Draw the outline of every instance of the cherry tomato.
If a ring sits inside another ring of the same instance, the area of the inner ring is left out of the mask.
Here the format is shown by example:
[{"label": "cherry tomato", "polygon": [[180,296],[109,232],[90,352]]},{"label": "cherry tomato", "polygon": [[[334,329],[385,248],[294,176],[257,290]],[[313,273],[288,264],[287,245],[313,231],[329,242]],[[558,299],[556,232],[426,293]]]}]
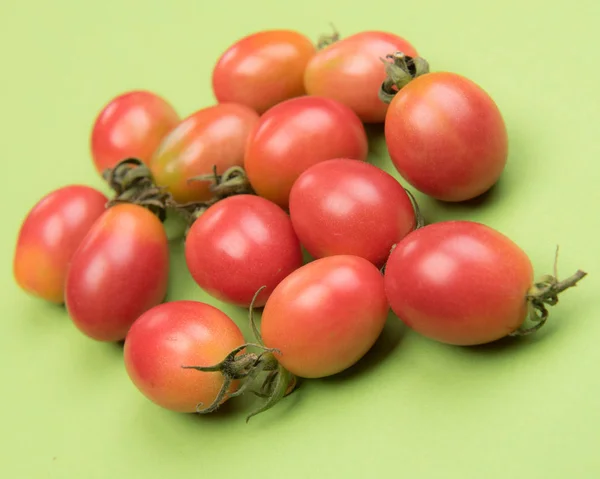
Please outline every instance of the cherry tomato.
[{"label": "cherry tomato", "polygon": [[315,53],[315,47],[309,39],[298,32],[286,30],[272,30],[252,34],[241,39],[226,50],[220,58],[214,68],[212,78],[213,91],[218,102],[233,102],[246,105],[260,113],[285,100],[305,94],[303,78],[305,68],[309,60]]},{"label": "cherry tomato", "polygon": [[508,147],[507,131],[499,109],[487,93],[471,80],[453,73],[435,72],[417,77],[400,90],[390,103],[385,122],[385,137],[391,160],[401,175],[418,190],[435,198],[446,201],[461,201],[473,198],[487,191],[499,178],[506,164]]},{"label": "cherry tomato", "polygon": [[413,329],[423,335],[441,342],[459,345],[472,345],[490,342],[503,337],[519,328],[526,318],[528,311],[526,296],[532,284],[533,272],[531,263],[527,256],[517,245],[504,235],[484,225],[468,221],[448,221],[428,225],[410,234],[396,246],[387,263],[385,271],[385,288],[392,309],[400,319]]},{"label": "cherry tomato", "polygon": [[66,280],[66,306],[75,325],[87,336],[100,341],[118,341],[124,339],[132,323],[144,312],[163,301],[166,294],[169,268],[169,257],[167,237],[161,222],[146,208],[132,204],[119,204],[108,209],[92,227],[73,256]]},{"label": "cherry tomato", "polygon": [[332,98],[350,107],[365,123],[380,123],[384,121],[388,106],[378,98],[378,91],[386,76],[381,59],[391,52],[400,51],[411,57],[418,55],[415,49],[406,39],[393,34],[377,31],[364,31],[335,42],[321,50],[309,61],[305,71],[304,82],[308,94]]},{"label": "cherry tomato", "polygon": [[158,185],[167,187],[175,200],[180,203],[209,200],[212,196],[209,190],[209,182],[201,181],[187,181],[193,177],[213,173],[213,166],[217,167],[217,173],[221,174],[230,167],[243,165],[246,142],[251,129],[258,121],[259,117],[254,111],[242,105],[234,104],[221,104],[200,110],[183,120],[163,141],[151,160],[150,167],[155,181]]},{"label": "cherry tomato", "polygon": [[290,215],[293,226],[301,243],[314,258],[343,254],[360,256],[380,267],[385,262],[392,246],[414,229],[416,222],[414,208],[404,188],[391,175],[368,163],[345,159],[334,159],[316,164],[305,171],[294,184],[290,196]]},{"label": "cherry tomato", "polygon": [[30,210],[21,226],[17,241],[13,264],[14,277],[18,285],[28,293],[54,303],[60,304],[64,303],[64,294],[65,280],[69,264],[75,251],[96,220],[104,213],[107,197],[95,189],[81,185],[72,185],[60,188],[46,195]]},{"label": "cherry tomato", "polygon": [[277,359],[286,370],[300,377],[311,378],[324,377],[338,373],[356,363],[373,345],[383,329],[389,309],[384,290],[383,277],[375,266],[363,258],[347,255],[340,255],[318,259],[305,265],[292,273],[278,285],[265,305],[261,322],[261,333],[265,346],[279,350],[281,354],[276,354]]},{"label": "cherry tomato", "polygon": [[254,306],[262,306],[275,287],[289,274],[303,264],[303,258],[299,242],[294,232],[290,219],[282,209],[268,200],[252,195],[237,195],[222,200],[212,206],[198,218],[192,226],[186,239],[185,250],[186,259],[189,270],[196,283],[208,293],[221,300],[243,307],[249,306],[255,293],[261,286],[266,286],[257,298]]},{"label": "cherry tomato", "polygon": [[165,135],[180,121],[177,113],[172,106],[159,96],[147,91],[133,91],[120,95],[113,99],[104,107],[95,120],[91,135],[91,153],[97,171],[102,174],[105,169],[112,168],[122,160],[131,157],[136,158],[148,164],[153,153]]},{"label": "cherry tomato", "polygon": [[307,96],[289,100],[274,107],[262,116],[260,121],[251,134],[248,143],[244,163],[247,175],[255,191],[260,195],[274,202],[283,208],[287,208],[290,191],[294,182],[302,172],[316,163],[330,159],[339,158],[366,160],[368,151],[368,143],[366,133],[360,119],[346,106],[334,100],[318,97]]},{"label": "cherry tomato", "polygon": [[[191,413],[196,411],[196,406],[200,403],[207,405],[214,401],[224,382],[224,376],[219,372],[200,372],[195,370],[182,368],[182,366],[210,366],[223,360],[231,350],[244,344],[244,338],[239,328],[229,317],[219,310],[207,304],[194,301],[175,301],[156,306],[146,312],[137,319],[131,328],[125,341],[124,358],[126,370],[133,383],[143,395],[159,406],[177,412]],[[234,381],[228,391],[233,392],[237,389],[238,383]]]}]

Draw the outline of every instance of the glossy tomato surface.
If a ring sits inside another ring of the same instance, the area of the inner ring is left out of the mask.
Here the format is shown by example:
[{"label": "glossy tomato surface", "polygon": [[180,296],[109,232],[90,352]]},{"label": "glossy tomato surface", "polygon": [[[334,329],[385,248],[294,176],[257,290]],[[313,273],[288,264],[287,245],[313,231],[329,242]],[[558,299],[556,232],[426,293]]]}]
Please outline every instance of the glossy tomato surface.
[{"label": "glossy tomato surface", "polygon": [[223,301],[248,308],[254,295],[262,286],[266,286],[257,298],[255,306],[263,306],[275,287],[289,274],[302,265],[303,259],[300,245],[288,216],[281,208],[266,199],[252,195],[239,195],[224,199],[210,207],[192,226],[186,239],[185,250],[186,261],[191,275],[200,287],[213,296]]},{"label": "glossy tomato surface", "polygon": [[91,134],[91,148],[92,158],[98,172],[102,173],[105,169],[113,167],[122,160],[128,158],[136,158],[148,165],[152,155],[166,134],[180,122],[179,116],[173,107],[161,97],[148,91],[132,91],[118,96],[110,101],[101,111],[95,121]]},{"label": "glossy tomato surface", "polygon": [[[230,351],[244,344],[244,338],[239,328],[227,315],[210,305],[194,301],[175,301],[159,305],[147,311],[135,321],[126,338],[124,352],[125,367],[132,382],[144,396],[159,406],[177,412],[190,413],[196,411],[197,404],[201,403],[206,407],[214,401],[224,382],[223,375],[219,372],[202,372],[190,369],[183,369],[182,366],[210,366],[221,362]],[[228,392],[233,392],[238,386],[234,382]]]},{"label": "glossy tomato surface", "polygon": [[360,120],[350,108],[336,101],[327,98],[306,96],[286,101],[274,107],[262,116],[260,121],[251,134],[247,148],[244,163],[249,180],[257,193],[286,209],[288,205],[289,194],[294,182],[302,172],[318,162],[336,158],[346,158],[366,161],[368,150],[368,142],[364,127]]},{"label": "glossy tomato surface", "polygon": [[105,212],[105,206],[108,200],[106,196],[93,188],[82,185],[70,185],[56,190],[46,195],[29,211],[20,228],[13,260],[13,272],[16,282],[24,291],[48,301],[59,304],[64,303],[64,285],[69,264],[73,255],[81,242],[97,219]]},{"label": "glossy tomato surface", "polygon": [[254,33],[241,39],[228,48],[219,59],[213,71],[212,84],[215,96],[219,102],[233,102],[246,105],[261,114],[282,101],[305,94],[303,77],[306,65],[315,52],[315,47],[307,37],[297,32],[288,30],[271,30]]},{"label": "glossy tomato surface", "polygon": [[156,183],[161,186],[166,186],[177,202],[205,201],[210,199],[209,182],[201,181],[188,182],[191,177],[213,173],[213,166],[217,166],[217,173],[222,174],[230,167],[243,165],[246,141],[252,128],[258,121],[259,117],[257,113],[242,105],[226,103],[202,109],[186,118],[164,139],[151,160],[150,167]]},{"label": "glossy tomato surface", "polygon": [[87,336],[100,341],[118,341],[124,339],[132,323],[144,312],[163,301],[166,295],[169,266],[168,241],[162,224],[148,209],[132,204],[121,204],[109,208],[95,223],[73,256],[66,280],[66,305],[69,313],[76,326]]},{"label": "glossy tomato surface", "polygon": [[393,311],[411,328],[427,337],[441,342],[459,345],[472,345],[490,342],[501,338],[518,329],[527,316],[526,296],[533,281],[532,265],[526,254],[510,239],[493,229],[479,223],[464,221],[449,221],[432,224],[413,232],[397,245],[387,263],[385,273],[386,293]]},{"label": "glossy tomato surface", "polygon": [[265,305],[261,322],[261,334],[266,346],[281,351],[276,356],[281,365],[295,375],[307,378],[325,377],[342,371],[356,363],[373,345],[383,329],[389,309],[384,290],[383,277],[375,266],[363,258],[347,255],[339,255],[316,260],[295,271],[279,284]]},{"label": "glossy tomato surface", "polygon": [[400,183],[386,172],[368,163],[345,159],[333,159],[313,165],[301,175],[295,183],[290,194],[290,218],[301,243],[313,257],[317,258],[341,254],[357,255],[364,258],[381,267],[389,255],[392,246],[414,229],[416,221],[414,209],[409,197]]},{"label": "glossy tomato surface", "polygon": [[385,137],[391,160],[401,175],[418,190],[435,198],[446,201],[464,201],[480,195],[492,187],[500,177],[507,161],[508,145],[507,131],[499,109],[490,96],[480,87],[469,79],[453,73],[435,72],[418,77],[402,88],[390,103],[385,123]]},{"label": "glossy tomato surface", "polygon": [[304,77],[305,87],[308,94],[332,98],[348,106],[366,123],[380,123],[384,121],[388,106],[378,98],[378,92],[386,76],[384,66],[381,60],[387,55],[399,51],[411,57],[417,56],[417,51],[408,41],[401,37],[390,33],[378,31],[364,31],[337,41],[321,50],[310,60],[306,68]]}]

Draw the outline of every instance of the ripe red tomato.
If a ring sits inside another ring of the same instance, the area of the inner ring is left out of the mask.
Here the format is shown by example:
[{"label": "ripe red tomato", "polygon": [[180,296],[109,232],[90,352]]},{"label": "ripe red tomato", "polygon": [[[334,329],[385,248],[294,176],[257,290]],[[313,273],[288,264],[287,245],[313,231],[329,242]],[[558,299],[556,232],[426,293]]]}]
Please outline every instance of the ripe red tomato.
[{"label": "ripe red tomato", "polygon": [[506,336],[520,327],[526,318],[528,311],[526,296],[533,282],[533,271],[531,263],[527,256],[517,245],[504,235],[484,225],[468,221],[448,221],[428,225],[410,234],[396,246],[387,263],[385,273],[385,288],[392,309],[401,320],[414,330],[427,337],[446,343],[461,345],[472,345],[490,342]]},{"label": "ripe red tomato", "polygon": [[21,226],[18,236],[13,263],[13,271],[16,282],[24,291],[48,301],[60,304],[64,303],[64,289],[67,270],[72,257],[77,248],[96,220],[104,213],[107,197],[93,188],[81,185],[72,185],[60,188],[46,195],[30,210]]},{"label": "ripe red tomato", "polygon": [[193,224],[186,239],[185,250],[186,259],[189,270],[196,283],[208,293],[220,300],[244,307],[248,307],[259,287],[266,286],[257,298],[254,306],[263,306],[275,287],[289,274],[302,265],[303,261],[300,245],[288,216],[281,208],[266,199],[251,195],[237,195],[222,200],[210,207]]},{"label": "ripe red tomato", "polygon": [[487,93],[471,80],[453,73],[435,72],[420,76],[411,81],[398,92],[390,103],[385,122],[385,137],[391,160],[401,175],[418,190],[435,198],[446,201],[461,201],[473,198],[487,191],[499,178],[506,164],[508,147],[507,131],[499,109]]},{"label": "ripe red tomato", "polygon": [[200,110],[183,120],[164,140],[156,151],[151,161],[150,166],[156,184],[167,187],[175,200],[180,203],[209,200],[212,195],[209,189],[209,182],[199,181],[188,182],[189,178],[212,173],[215,165],[219,175],[230,167],[243,165],[246,142],[251,129],[258,121],[259,117],[257,113],[242,105],[225,103]]},{"label": "ripe red tomato", "polygon": [[[239,328],[229,317],[219,310],[207,304],[194,301],[175,301],[156,306],[146,312],[137,319],[131,328],[125,341],[124,356],[126,370],[133,383],[143,395],[159,406],[177,412],[191,413],[196,411],[197,404],[201,403],[206,407],[215,400],[224,382],[224,376],[219,372],[200,372],[195,370],[182,368],[182,366],[211,366],[223,360],[230,351],[244,344],[244,338]],[[237,388],[239,383],[235,380],[227,391],[232,394]]]},{"label": "ripe red tomato", "polygon": [[346,158],[366,161],[368,150],[368,142],[364,128],[359,118],[346,106],[336,101],[327,98],[306,96],[286,101],[274,107],[264,114],[250,136],[247,147],[244,164],[248,178],[256,193],[274,202],[283,208],[287,208],[290,191],[294,182],[303,171],[319,162],[335,158]]},{"label": "ripe red tomato", "polygon": [[298,32],[286,30],[272,30],[255,33],[240,39],[225,51],[214,67],[212,78],[213,91],[218,102],[233,102],[246,105],[260,113],[285,100],[305,94],[303,78],[306,65],[315,52],[315,47],[309,39]]},{"label": "ripe red tomato", "polygon": [[378,91],[386,76],[381,59],[391,52],[400,51],[411,57],[417,56],[417,51],[407,40],[394,34],[377,31],[364,31],[335,42],[321,50],[309,61],[304,74],[305,87],[308,94],[332,98],[350,107],[365,123],[380,123],[384,121],[388,106],[378,98]]},{"label": "ripe red tomato", "polygon": [[75,325],[87,336],[100,341],[118,341],[124,339],[132,323],[144,312],[163,301],[166,295],[169,266],[168,242],[162,223],[146,208],[133,204],[119,204],[108,209],[92,227],[73,256],[66,280],[66,306]]},{"label": "ripe red tomato", "polygon": [[123,159],[134,157],[147,164],[150,160],[151,156],[165,135],[180,121],[177,113],[172,106],[159,96],[147,91],[133,91],[120,95],[113,99],[104,107],[95,120],[91,134],[91,153],[97,171],[102,174],[105,169],[112,168]]},{"label": "ripe red tomato", "polygon": [[276,354],[277,359],[286,370],[300,377],[311,378],[324,377],[338,373],[356,363],[373,345],[383,329],[389,309],[384,290],[383,277],[375,266],[363,258],[347,255],[340,255],[318,259],[303,266],[285,278],[273,292],[264,308],[261,323],[262,338],[266,347],[278,349],[282,354]]},{"label": "ripe red tomato", "polygon": [[391,175],[368,163],[345,159],[333,159],[314,165],[301,174],[290,192],[290,215],[293,226],[301,243],[314,258],[343,254],[356,255],[366,259],[381,267],[389,255],[391,247],[414,229],[416,223],[415,212],[410,199],[403,187]]}]

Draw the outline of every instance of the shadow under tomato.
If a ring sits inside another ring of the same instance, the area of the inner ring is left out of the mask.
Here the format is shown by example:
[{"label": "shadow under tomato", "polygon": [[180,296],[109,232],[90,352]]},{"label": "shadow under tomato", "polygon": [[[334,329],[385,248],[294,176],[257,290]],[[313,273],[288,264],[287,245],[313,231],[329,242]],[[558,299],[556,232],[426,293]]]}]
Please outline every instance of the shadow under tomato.
[{"label": "shadow under tomato", "polygon": [[537,343],[547,340],[549,336],[553,334],[555,328],[550,328],[544,327],[539,331],[530,335],[517,337],[507,336],[493,342],[479,345],[459,347],[459,350],[465,354],[478,355],[484,355],[513,354],[521,350],[532,347]]},{"label": "shadow under tomato", "polygon": [[356,364],[345,370],[335,375],[321,379],[322,381],[333,382],[343,381],[355,378],[369,372],[383,362],[398,347],[405,335],[407,327],[390,311],[388,315],[387,320],[383,332],[370,350]]}]

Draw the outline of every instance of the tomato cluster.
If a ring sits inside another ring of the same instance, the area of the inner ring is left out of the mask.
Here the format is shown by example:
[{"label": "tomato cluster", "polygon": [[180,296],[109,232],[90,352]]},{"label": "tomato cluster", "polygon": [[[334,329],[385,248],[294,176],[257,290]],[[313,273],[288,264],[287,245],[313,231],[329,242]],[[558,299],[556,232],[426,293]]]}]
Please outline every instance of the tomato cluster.
[{"label": "tomato cluster", "polygon": [[[211,80],[217,102],[182,118],[166,100],[149,91],[132,91],[113,98],[93,121],[90,143],[93,164],[112,191],[111,198],[91,187],[71,184],[48,194],[31,209],[20,228],[14,259],[14,277],[21,289],[50,302],[63,304],[80,332],[97,341],[125,341],[124,364],[131,381],[151,401],[173,411],[210,413],[229,399],[251,391],[265,400],[251,415],[267,410],[295,388],[298,378],[318,378],[337,374],[356,364],[376,342],[391,311],[410,328],[428,338],[453,345],[475,345],[533,332],[543,325],[559,294],[586,276],[582,270],[560,282],[554,273],[534,282],[532,265],[526,253],[507,237],[486,225],[466,220],[425,224],[413,194],[390,174],[369,163],[365,123],[383,123],[391,163],[412,188],[441,201],[467,201],[489,190],[501,176],[508,156],[507,131],[499,108],[481,86],[454,72],[429,72],[429,65],[406,39],[386,32],[366,31],[341,39],[337,34],[321,38],[316,46],[298,31],[276,30],[252,34],[234,43],[216,62]],[[215,307],[199,301],[166,301],[169,275],[169,244],[163,223],[169,212],[181,216],[188,224],[184,238],[187,267],[197,285],[214,298],[248,310],[253,337],[248,343],[234,321]],[[256,308],[263,308],[260,328],[253,317]]]}]

